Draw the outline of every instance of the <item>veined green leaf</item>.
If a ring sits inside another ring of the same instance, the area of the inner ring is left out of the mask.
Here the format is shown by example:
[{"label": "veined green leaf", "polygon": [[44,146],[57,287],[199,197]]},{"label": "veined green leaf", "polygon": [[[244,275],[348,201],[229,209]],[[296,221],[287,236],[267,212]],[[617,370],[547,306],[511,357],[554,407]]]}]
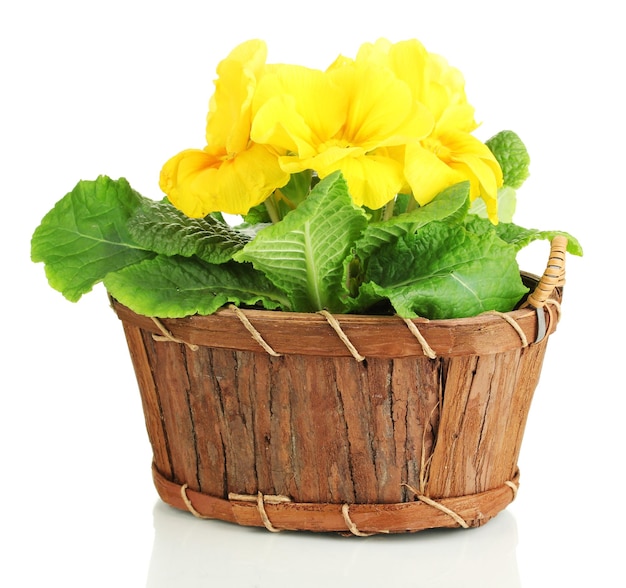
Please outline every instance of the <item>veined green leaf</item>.
[{"label": "veined green leaf", "polygon": [[127,221],[145,199],[132,189],[125,179],[114,180],[101,175],[96,181],[80,181],[71,192],[65,195],[45,217],[35,231],[31,241],[31,257],[34,262],[43,262],[50,285],[61,292],[68,300],[75,302],[108,274],[154,256],[154,254],[137,244],[128,231]]},{"label": "veined green leaf", "polygon": [[520,188],[529,175],[530,157],[524,144],[516,133],[507,130],[498,133],[486,142],[486,144],[493,154],[502,169],[504,185],[516,189]]},{"label": "veined green leaf", "polygon": [[367,219],[362,209],[353,204],[345,180],[337,171],[317,184],[305,201],[280,222],[259,232],[256,238],[235,254],[234,260],[251,262],[255,268],[263,272],[269,280],[289,296],[292,310],[306,312],[327,309],[333,312],[341,312],[344,307],[343,300],[348,293],[343,282],[343,263],[355,241],[366,227]]},{"label": "veined green leaf", "polygon": [[134,239],[145,248],[166,255],[180,255],[186,257],[196,256],[205,261],[216,264],[224,263],[232,258],[233,254],[252,239],[253,233],[249,230],[244,231],[231,227],[213,216],[198,219],[189,217],[175,208],[167,201],[145,201],[129,222],[129,230]]},{"label": "veined green leaf", "polygon": [[415,234],[402,237],[396,242],[383,247],[369,263],[361,293],[362,300],[369,305],[376,299],[387,298],[399,315],[406,317],[422,316],[433,319],[473,316],[489,310],[510,311],[527,291],[521,281],[519,270],[515,257],[517,249],[499,238],[494,230],[478,234],[470,232],[462,225],[449,225],[443,222],[432,222],[418,230]]},{"label": "veined green leaf", "polygon": [[549,231],[533,229],[526,229],[512,223],[504,224],[502,223],[497,226],[497,233],[499,237],[519,250],[536,240],[546,240],[551,241],[556,235],[561,235],[567,237],[567,251],[571,254],[579,256],[583,256],[583,250],[581,245],[577,239],[569,233],[561,231]]},{"label": "veined green leaf", "polygon": [[202,315],[211,314],[227,303],[250,305],[261,303],[264,309],[288,308],[289,302],[260,272],[255,271],[251,265],[229,262],[219,265],[209,264],[195,257],[165,256],[159,256],[108,275],[103,283],[113,297],[139,314],[168,318],[175,318],[198,314]]},{"label": "veined green leaf", "polygon": [[[378,255],[378,249],[391,245],[404,236],[415,233],[418,229],[431,222],[444,220],[452,225],[462,221],[466,216],[469,206],[469,199],[470,187],[469,182],[462,182],[446,189],[428,204],[407,213],[403,213],[384,221],[372,222],[368,225],[363,235],[357,242],[351,255],[344,264],[344,280],[353,298],[358,296],[359,287],[364,280],[364,275],[370,259]],[[365,290],[357,300],[355,311],[366,309],[369,305],[366,301]],[[377,296],[370,302],[375,303],[378,298]],[[351,305],[355,304],[355,300],[349,300]]]},{"label": "veined green leaf", "polygon": [[469,207],[469,195],[470,187],[469,182],[462,182],[446,189],[427,205],[418,208],[410,212],[401,214],[384,221],[369,223],[362,237],[357,243],[355,249],[358,256],[362,259],[368,259],[378,248],[395,241],[402,236],[412,233],[428,223],[447,219],[451,223],[464,217]]}]

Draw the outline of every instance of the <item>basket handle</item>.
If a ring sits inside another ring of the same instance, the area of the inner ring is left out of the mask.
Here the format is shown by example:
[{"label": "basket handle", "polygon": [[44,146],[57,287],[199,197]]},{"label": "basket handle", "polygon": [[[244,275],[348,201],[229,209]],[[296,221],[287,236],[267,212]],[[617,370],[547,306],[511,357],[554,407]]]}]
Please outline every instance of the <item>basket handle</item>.
[{"label": "basket handle", "polygon": [[565,282],[565,263],[567,243],[567,237],[560,235],[556,235],[551,242],[551,248],[550,255],[546,269],[535,289],[527,298],[527,304],[538,309],[543,307],[553,291],[555,287],[562,286]]}]

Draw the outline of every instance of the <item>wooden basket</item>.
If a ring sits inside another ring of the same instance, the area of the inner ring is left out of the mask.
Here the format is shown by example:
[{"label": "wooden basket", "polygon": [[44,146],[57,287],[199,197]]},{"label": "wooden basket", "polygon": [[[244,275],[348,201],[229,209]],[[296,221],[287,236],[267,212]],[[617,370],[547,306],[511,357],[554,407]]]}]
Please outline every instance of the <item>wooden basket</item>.
[{"label": "wooden basket", "polygon": [[164,502],[203,518],[215,518],[249,526],[264,526],[271,531],[287,530],[330,531],[361,535],[408,532],[437,527],[476,527],[486,522],[515,499],[519,476],[517,461],[530,403],[537,384],[549,335],[556,329],[564,280],[565,238],[557,237],[552,243],[550,261],[542,278],[523,275],[534,291],[517,311],[450,320],[409,320],[393,317],[290,313],[225,308],[213,315],[161,320],[138,315],[113,300],[113,307],[122,321],[140,389],[147,428],[154,455],[153,476],[158,493]]}]

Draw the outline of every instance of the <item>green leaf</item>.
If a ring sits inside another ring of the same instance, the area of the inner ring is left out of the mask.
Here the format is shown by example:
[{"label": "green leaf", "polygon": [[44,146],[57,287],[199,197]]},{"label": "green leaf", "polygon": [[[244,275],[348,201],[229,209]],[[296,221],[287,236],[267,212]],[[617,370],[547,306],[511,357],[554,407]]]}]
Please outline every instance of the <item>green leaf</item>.
[{"label": "green leaf", "polygon": [[496,229],[500,238],[506,242],[514,246],[516,250],[520,250],[532,242],[538,240],[546,240],[551,241],[555,236],[560,235],[564,236],[568,239],[567,248],[568,253],[578,256],[583,256],[583,251],[582,246],[574,236],[564,231],[526,229],[512,223],[507,224],[499,224]]},{"label": "green leaf", "polygon": [[260,303],[265,309],[288,308],[288,300],[259,272],[255,271],[251,265],[232,262],[217,265],[209,264],[197,258],[159,256],[108,275],[104,281],[104,285],[113,297],[139,314],[167,318],[177,318],[196,314],[205,315],[214,313],[225,304],[252,305]]},{"label": "green leaf", "polygon": [[302,172],[292,174],[287,184],[281,188],[276,190],[283,198],[287,199],[292,209],[296,207],[305,200],[309,193],[311,185],[312,175],[312,170],[306,170]]},{"label": "green leaf", "polygon": [[470,186],[469,182],[462,182],[446,189],[428,204],[413,211],[396,216],[384,221],[369,223],[362,237],[357,243],[355,248],[358,256],[364,260],[373,255],[376,250],[385,245],[394,242],[404,235],[413,233],[420,228],[433,221],[439,221],[447,219],[451,224],[463,218],[468,210]]},{"label": "green leaf", "polygon": [[524,144],[516,133],[508,131],[502,131],[487,141],[486,143],[500,165],[503,173],[504,185],[516,189],[520,188],[529,175],[529,171],[530,157]]},{"label": "green leaf", "polygon": [[369,224],[361,239],[357,242],[351,257],[346,260],[344,280],[352,297],[358,299],[349,301],[353,312],[362,311],[381,299],[377,295],[372,298],[364,290],[359,297],[359,288],[364,279],[364,273],[368,265],[369,259],[378,255],[378,250],[383,247],[395,243],[399,238],[413,233],[430,222],[443,220],[452,225],[462,221],[467,214],[469,203],[470,186],[469,182],[462,182],[446,189],[428,204],[412,211],[395,216],[385,221],[373,222]]},{"label": "green leaf", "polygon": [[231,227],[212,215],[201,219],[191,218],[175,208],[167,201],[145,201],[129,222],[129,230],[135,241],[145,248],[167,256],[180,255],[186,257],[196,256],[210,263],[220,264],[230,260],[235,252],[252,239],[253,233],[248,230],[244,231]]},{"label": "green leaf", "polygon": [[[497,197],[498,205],[498,220],[502,223],[508,223],[512,222],[516,207],[516,191],[509,186],[502,186],[498,191]],[[470,213],[484,218],[488,218],[487,210],[485,201],[481,198],[476,198],[472,204],[469,211]]]},{"label": "green leaf", "polygon": [[493,230],[478,234],[470,232],[462,225],[451,226],[444,222],[432,222],[419,230],[413,235],[406,235],[395,243],[382,248],[376,257],[370,261],[366,274],[366,281],[361,288],[360,298],[367,306],[377,299],[387,298],[399,315],[406,317],[422,316],[433,319],[473,316],[489,310],[510,311],[527,291],[521,281],[519,270],[515,257],[517,249],[501,240]]},{"label": "green leaf", "polygon": [[341,312],[344,308],[343,300],[348,293],[343,280],[343,264],[352,246],[365,227],[368,219],[362,209],[353,204],[345,181],[339,172],[335,172],[316,185],[306,200],[286,216],[282,221],[259,232],[256,238],[233,256],[236,261],[249,261],[280,289],[288,294],[293,311],[307,312],[327,309],[332,312]]},{"label": "green leaf", "polygon": [[260,204],[250,209],[247,214],[243,215],[243,219],[245,223],[251,225],[255,225],[263,223],[270,223],[271,221],[267,208],[264,204]]},{"label": "green leaf", "polygon": [[93,181],[80,181],[72,191],[64,196],[44,218],[33,234],[31,242],[31,259],[35,262],[43,262],[50,285],[59,291],[70,301],[77,301],[109,273],[150,258],[154,255],[137,244],[131,236],[127,228],[127,221],[145,199],[132,189],[125,179],[112,180],[104,175]]}]

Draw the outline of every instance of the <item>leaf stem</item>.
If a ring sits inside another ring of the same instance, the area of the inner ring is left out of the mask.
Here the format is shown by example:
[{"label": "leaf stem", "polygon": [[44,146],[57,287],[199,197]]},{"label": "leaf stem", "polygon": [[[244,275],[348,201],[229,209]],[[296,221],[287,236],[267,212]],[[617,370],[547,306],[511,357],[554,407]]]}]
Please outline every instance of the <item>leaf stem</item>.
[{"label": "leaf stem", "polygon": [[405,212],[407,213],[410,212],[416,208],[417,204],[417,202],[413,196],[411,194],[411,197],[408,202],[407,207]]},{"label": "leaf stem", "polygon": [[383,221],[389,220],[393,215],[395,204],[395,199],[392,199],[385,205],[382,218]]},{"label": "leaf stem", "polygon": [[272,193],[264,202],[265,206],[269,216],[273,224],[279,223],[281,219],[278,210],[278,208],[274,199],[274,195]]}]

